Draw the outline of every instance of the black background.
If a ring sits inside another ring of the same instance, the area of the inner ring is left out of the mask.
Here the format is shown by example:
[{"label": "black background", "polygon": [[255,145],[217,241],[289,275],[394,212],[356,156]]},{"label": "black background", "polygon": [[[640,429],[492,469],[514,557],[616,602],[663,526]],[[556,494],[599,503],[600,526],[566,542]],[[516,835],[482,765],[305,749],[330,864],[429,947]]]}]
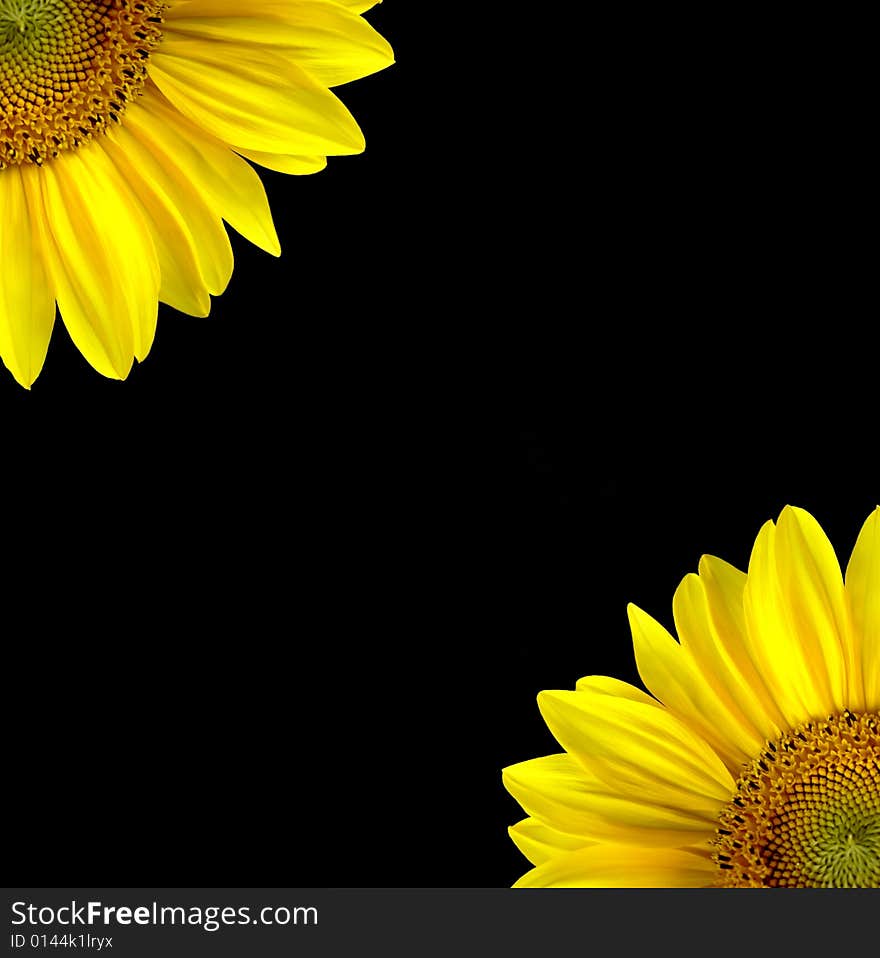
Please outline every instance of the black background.
[{"label": "black background", "polygon": [[[531,55],[547,69],[526,69],[504,29],[451,43],[448,24],[409,25],[388,2],[369,15],[398,51],[396,67],[340,91],[366,131],[368,151],[307,179],[264,174],[284,252],[279,262],[235,239],[236,275],[206,321],[161,311],[155,348],[124,384],[103,380],[81,360],[58,325],[43,373],[30,394],[3,380],[4,603],[8,864],[17,884],[507,886],[526,868],[504,831],[522,815],[499,784],[502,766],[556,749],[533,703],[539,689],[572,687],[581,674],[605,673],[636,681],[624,613],[632,600],[671,626],[671,593],[706,551],[745,567],[757,528],[788,502],[812,509],[844,558],[876,499],[876,343],[862,289],[867,254],[852,220],[854,186],[814,136],[822,102],[788,92],[778,110],[786,85],[751,47],[750,84],[730,84],[722,50],[645,58],[649,30],[605,35],[602,60],[547,53],[543,25],[533,25]],[[797,111],[809,99],[810,125]]]}]

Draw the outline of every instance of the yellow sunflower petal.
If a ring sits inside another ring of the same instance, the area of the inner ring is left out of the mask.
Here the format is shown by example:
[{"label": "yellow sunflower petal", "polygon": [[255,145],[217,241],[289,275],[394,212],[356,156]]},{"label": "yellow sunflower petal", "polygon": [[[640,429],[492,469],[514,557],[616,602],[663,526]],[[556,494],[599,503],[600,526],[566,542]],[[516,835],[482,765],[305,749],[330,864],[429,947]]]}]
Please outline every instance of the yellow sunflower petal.
[{"label": "yellow sunflower petal", "polygon": [[378,5],[383,0],[334,0],[340,5],[346,7],[356,13],[360,14]]},{"label": "yellow sunflower petal", "polygon": [[590,843],[580,836],[567,834],[552,828],[533,818],[528,818],[507,829],[511,839],[524,856],[534,865],[540,864],[562,853],[585,847]]},{"label": "yellow sunflower petal", "polygon": [[201,198],[215,216],[220,216],[245,238],[273,256],[280,255],[280,246],[263,184],[252,167],[220,142],[190,122],[178,112],[154,89],[141,102],[143,109],[129,119],[128,123],[140,139],[175,169],[175,177],[189,183],[189,190]]},{"label": "yellow sunflower petal", "polygon": [[314,156],[310,157],[263,153],[258,151],[243,149],[239,148],[236,152],[256,164],[280,173],[296,175],[306,175],[319,172],[327,167],[327,158],[323,156]]},{"label": "yellow sunflower petal", "polygon": [[[760,748],[764,740],[744,721],[741,713],[723,687],[723,675],[708,677],[700,671],[689,651],[677,642],[658,622],[631,603],[628,609],[637,666],[642,680],[655,696],[714,748],[734,774]],[[685,619],[683,606],[679,601],[679,620]]]},{"label": "yellow sunflower petal", "polygon": [[43,367],[55,319],[55,301],[45,269],[41,233],[45,230],[42,203],[39,193],[38,171],[35,167],[10,168],[0,178],[0,206],[4,219],[3,227],[0,231],[0,356],[16,380],[29,389]]},{"label": "yellow sunflower petal", "polygon": [[147,227],[134,207],[125,184],[116,176],[100,141],[87,149],[69,153],[42,169],[43,199],[52,240],[45,252],[49,271],[63,321],[77,347],[94,368],[109,378],[125,379],[135,358],[143,359],[148,352],[155,332],[160,276],[155,248]]},{"label": "yellow sunflower petal", "polygon": [[641,848],[608,844],[602,844],[576,850],[553,858],[530,871],[513,886],[522,888],[537,887],[586,887],[675,888],[712,886],[717,867],[705,856],[688,850]]},{"label": "yellow sunflower petal", "polygon": [[637,702],[662,707],[658,701],[646,693],[632,685],[612,677],[597,675],[580,678],[576,684],[576,690],[581,691],[592,692],[626,698]]},{"label": "yellow sunflower petal", "polygon": [[[742,670],[740,658],[747,658],[742,636],[738,637],[739,650],[736,656],[732,655],[714,625],[704,584],[699,575],[689,574],[680,584],[673,597],[673,615],[681,646],[690,664],[703,686],[717,701],[717,720],[731,725],[730,731],[725,734],[733,741],[737,741],[741,760],[751,758],[768,738],[777,734],[777,727]],[[749,670],[752,681],[756,680],[753,665]]]},{"label": "yellow sunflower petal", "polygon": [[227,42],[218,44],[169,35],[151,61],[150,76],[166,97],[184,115],[220,140],[234,147],[287,155],[342,155],[362,152],[365,144],[362,133],[350,113],[336,97],[299,67],[267,49],[243,43]]},{"label": "yellow sunflower petal", "polygon": [[160,299],[177,309],[192,315],[207,316],[210,310],[210,295],[200,268],[199,243],[193,235],[174,198],[173,181],[169,180],[166,167],[160,163],[126,126],[108,134],[104,146],[123,179],[131,184],[132,191],[137,197],[144,216],[150,225],[157,252],[161,274]]},{"label": "yellow sunflower petal", "polygon": [[[862,709],[861,694],[856,702],[848,694],[848,671],[852,672],[855,662],[842,574],[833,548],[826,535],[812,515],[802,509],[786,506],[781,513],[777,526],[777,572],[790,626],[804,652],[807,667],[826,704],[825,714],[841,712],[845,707]],[[853,685],[861,692],[862,685],[860,673]]]},{"label": "yellow sunflower petal", "polygon": [[[770,521],[760,530],[751,555],[744,601],[748,639],[751,655],[790,728],[812,718],[823,717],[843,707],[846,673],[841,642],[847,640],[839,633],[846,628],[842,620],[842,580],[838,591],[834,581],[835,560],[829,559],[826,550],[827,541],[811,517],[799,510],[785,509],[781,516],[778,530]],[[807,621],[811,613],[818,617],[816,622]]]},{"label": "yellow sunflower petal", "polygon": [[661,804],[658,795],[647,795],[641,800],[629,792],[616,790],[595,776],[568,754],[559,754],[526,761],[503,770],[503,784],[529,815],[551,827],[590,841],[605,841],[677,847],[711,836],[714,824],[714,816],[689,807],[679,808]]},{"label": "yellow sunflower petal", "polygon": [[703,674],[720,676],[749,724],[765,739],[775,738],[785,724],[785,719],[750,656],[743,601],[747,575],[715,556],[704,555],[699,562],[699,576],[687,576],[674,597],[673,610],[682,645],[690,650]]},{"label": "yellow sunflower petal", "polygon": [[682,722],[665,709],[629,699],[583,691],[545,691],[538,695],[539,708],[550,730],[563,747],[595,775],[617,791],[642,801],[654,801],[687,811],[716,813],[733,792],[734,780],[717,754]]},{"label": "yellow sunflower petal", "polygon": [[245,7],[240,0],[203,0],[199,4],[170,11],[165,26],[167,35],[222,42],[233,41],[275,48],[321,83],[330,87],[350,82],[382,70],[394,62],[393,52],[387,41],[365,20],[353,11],[326,0],[250,0]]},{"label": "yellow sunflower petal", "polygon": [[854,631],[860,638],[860,649],[865,702],[865,708],[871,711],[880,711],[880,506],[872,512],[862,527],[846,571],[846,590],[851,610]]},{"label": "yellow sunflower petal", "polygon": [[750,656],[763,677],[784,719],[785,726],[790,728],[825,710],[825,703],[810,678],[796,636],[792,635],[786,617],[776,571],[776,528],[769,520],[760,530],[751,553],[748,570],[748,578],[743,599]]}]

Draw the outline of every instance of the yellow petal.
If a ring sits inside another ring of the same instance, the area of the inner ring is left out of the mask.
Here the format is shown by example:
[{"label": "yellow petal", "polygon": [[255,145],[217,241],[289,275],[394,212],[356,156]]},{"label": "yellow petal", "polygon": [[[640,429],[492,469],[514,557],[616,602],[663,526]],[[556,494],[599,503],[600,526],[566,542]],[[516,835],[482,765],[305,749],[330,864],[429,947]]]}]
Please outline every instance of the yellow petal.
[{"label": "yellow petal", "polygon": [[788,621],[802,648],[808,670],[826,706],[823,714],[839,713],[846,707],[862,709],[860,669],[854,686],[859,689],[859,701],[853,701],[848,694],[848,675],[855,667],[843,578],[833,547],[816,520],[805,510],[788,506],[781,513],[777,526],[777,569]]},{"label": "yellow petal", "polygon": [[231,42],[220,43],[168,36],[151,60],[150,76],[170,102],[183,114],[217,138],[233,147],[286,155],[341,155],[363,152],[363,136],[353,117],[335,96],[301,69],[267,48]]},{"label": "yellow petal", "polygon": [[0,174],[0,207],[5,221],[0,232],[0,356],[16,380],[29,389],[41,370],[46,356],[55,318],[55,300],[44,265],[43,236],[45,232],[44,216],[38,180],[40,172],[35,166],[12,166]]},{"label": "yellow petal", "polygon": [[256,164],[280,173],[296,175],[306,175],[318,172],[327,167],[327,158],[323,156],[304,157],[265,153],[239,148],[236,152]]},{"label": "yellow petal", "polygon": [[[141,99],[142,110],[126,120],[138,137],[165,163],[180,185],[188,183],[188,193],[195,193],[207,206],[212,216],[220,216],[249,241],[274,256],[280,255],[280,246],[263,184],[254,169],[222,143],[188,120],[169,104],[154,87]],[[199,236],[207,227],[203,224],[195,235]],[[231,249],[229,255],[229,272],[231,272]]]},{"label": "yellow petal", "polygon": [[570,755],[560,754],[531,760],[503,769],[504,786],[530,816],[555,829],[593,841],[613,840],[618,842],[678,847],[712,835],[716,820],[716,816],[686,807],[680,809],[653,801],[651,796],[640,798],[630,791],[617,791],[592,774]]},{"label": "yellow petal", "polygon": [[197,5],[179,8],[167,17],[163,31],[166,39],[177,37],[227,42],[231,41],[273,48],[324,85],[333,86],[346,83],[377,72],[393,63],[393,51],[385,39],[365,20],[353,11],[324,0],[250,0],[246,6],[239,0],[203,0]]},{"label": "yellow petal", "polygon": [[667,710],[629,699],[583,691],[544,691],[538,697],[539,707],[554,737],[591,772],[618,792],[639,801],[661,803],[680,810],[716,814],[733,793],[734,782],[720,758],[703,740]]},{"label": "yellow petal", "polygon": [[[764,740],[744,720],[741,714],[723,688],[723,678],[717,675],[710,680],[700,672],[692,656],[658,622],[631,603],[628,610],[637,665],[641,678],[654,695],[712,746],[734,775],[738,775],[742,765],[759,752]],[[685,618],[681,600],[679,600],[679,618]]]},{"label": "yellow petal", "polygon": [[[199,10],[205,9],[211,11],[211,15],[216,15],[217,11],[229,12],[230,8],[234,8],[240,5],[241,0],[170,0],[166,0],[170,9],[166,13],[166,19],[191,17],[193,7]],[[312,0],[312,2],[321,2],[331,5],[345,8],[358,15],[378,5],[383,0]],[[257,10],[274,7],[280,4],[300,2],[298,0],[249,0],[249,8]]]},{"label": "yellow petal", "polygon": [[717,557],[705,555],[700,560],[697,580],[687,576],[674,603],[676,623],[683,646],[689,648],[703,673],[721,675],[742,712],[753,728],[767,740],[777,738],[787,723],[750,655],[743,600],[747,577],[744,573]]},{"label": "yellow petal", "polygon": [[537,865],[558,855],[575,849],[584,847],[590,843],[580,836],[567,834],[552,828],[532,818],[526,818],[508,829],[508,833],[516,846],[532,864]]},{"label": "yellow petal", "polygon": [[[839,711],[844,707],[846,668],[843,656],[841,630],[845,633],[842,582],[834,586],[836,559],[827,555],[830,546],[815,521],[802,511],[788,508],[781,514],[778,530],[770,521],[760,530],[751,555],[744,604],[750,655],[772,694],[789,727]],[[815,622],[808,621],[811,615],[818,617]]]},{"label": "yellow petal", "polygon": [[42,194],[51,235],[46,251],[47,266],[63,320],[73,340],[88,362],[106,377],[125,379],[135,358],[145,359],[155,334],[160,276],[155,248],[148,230],[130,195],[99,141],[64,155],[42,168]]},{"label": "yellow petal", "polygon": [[750,655],[783,716],[786,727],[791,728],[826,711],[826,706],[810,677],[797,636],[791,630],[779,584],[776,559],[776,528],[769,520],[759,531],[750,557],[747,582],[743,599]]},{"label": "yellow petal", "polygon": [[513,887],[593,887],[666,888],[707,887],[712,885],[717,869],[713,862],[705,855],[695,851],[600,844],[573,851],[553,858],[540,865],[521,878]]},{"label": "yellow petal", "polygon": [[210,297],[199,263],[198,241],[193,235],[176,201],[173,181],[169,178],[166,167],[140,142],[127,125],[108,132],[103,145],[122,178],[127,180],[139,202],[141,210],[150,227],[157,252],[161,274],[160,299],[173,307],[191,315],[207,316],[210,310]]},{"label": "yellow petal", "polygon": [[346,7],[356,13],[360,14],[378,5],[383,0],[334,0],[341,5]]},{"label": "yellow petal", "polygon": [[880,711],[880,506],[872,512],[862,527],[846,571],[846,590],[851,611],[854,632],[860,637],[862,671],[866,711]]},{"label": "yellow petal", "polygon": [[581,691],[592,692],[620,697],[662,708],[661,704],[646,693],[632,685],[612,677],[597,675],[583,677],[576,682],[576,690]]}]

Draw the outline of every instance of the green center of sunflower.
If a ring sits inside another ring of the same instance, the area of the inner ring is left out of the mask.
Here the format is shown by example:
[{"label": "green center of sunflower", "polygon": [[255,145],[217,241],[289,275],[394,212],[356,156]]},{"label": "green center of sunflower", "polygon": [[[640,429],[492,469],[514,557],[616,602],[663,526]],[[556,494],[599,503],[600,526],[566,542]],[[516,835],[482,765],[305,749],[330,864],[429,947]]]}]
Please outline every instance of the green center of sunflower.
[{"label": "green center of sunflower", "polygon": [[848,711],[822,722],[809,722],[770,743],[739,779],[734,799],[721,813],[713,857],[720,868],[716,885],[733,887],[880,887],[880,715],[873,713],[857,715]]},{"label": "green center of sunflower", "polygon": [[103,132],[110,121],[116,121],[146,81],[148,59],[160,41],[164,0],[0,0],[0,168],[23,163],[41,164]]}]

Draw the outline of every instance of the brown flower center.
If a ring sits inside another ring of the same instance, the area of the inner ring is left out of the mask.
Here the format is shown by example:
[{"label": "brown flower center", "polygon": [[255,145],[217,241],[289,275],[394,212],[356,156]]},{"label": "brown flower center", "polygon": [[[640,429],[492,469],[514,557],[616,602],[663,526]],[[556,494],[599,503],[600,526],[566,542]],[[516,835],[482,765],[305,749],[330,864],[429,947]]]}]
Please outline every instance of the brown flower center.
[{"label": "brown flower center", "polygon": [[730,887],[880,887],[880,715],[873,713],[857,715],[848,711],[823,721],[807,723],[770,743],[739,779],[734,799],[721,813],[713,857],[720,868],[716,885]]},{"label": "brown flower center", "polygon": [[160,41],[164,0],[0,0],[0,169],[19,163],[41,164],[65,150],[75,148],[105,130],[109,121],[117,121],[129,102],[138,95],[147,75],[147,60]]}]

